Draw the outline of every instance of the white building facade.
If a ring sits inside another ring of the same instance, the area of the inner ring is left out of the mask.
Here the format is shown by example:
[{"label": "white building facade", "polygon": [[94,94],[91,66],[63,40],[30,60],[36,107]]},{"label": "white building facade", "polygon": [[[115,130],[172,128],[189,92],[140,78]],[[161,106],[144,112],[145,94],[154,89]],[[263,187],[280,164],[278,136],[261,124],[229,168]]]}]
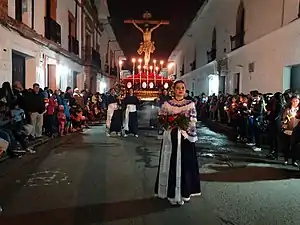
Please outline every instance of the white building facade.
[{"label": "white building facade", "polygon": [[[27,0],[0,0],[0,16],[2,20],[0,27],[0,83],[7,81],[11,82],[19,81],[23,84],[25,88],[31,88],[34,83],[39,83],[41,87],[48,87],[52,89],[60,89],[64,91],[68,85],[73,88],[78,87],[79,89],[92,88],[91,82],[87,84],[89,74],[86,73],[86,60],[87,56],[86,47],[86,25],[84,19],[86,13],[85,6],[81,0],[41,0],[37,1]],[[94,37],[97,41],[91,39],[89,43],[99,54],[100,59],[105,57],[101,51],[101,45],[108,41],[102,37],[105,30],[100,30]],[[97,75],[110,76],[104,72],[100,73],[105,65],[100,65],[97,71]],[[94,92],[97,83],[95,78]],[[100,64],[103,60],[99,59]]]},{"label": "white building facade", "polygon": [[92,54],[87,54],[91,57],[85,57],[85,65],[86,83],[93,92],[98,91],[96,92],[104,93],[108,91],[111,87],[114,87],[117,78],[117,74],[111,69],[117,65],[118,56],[124,54],[119,45],[117,41],[112,28],[110,24],[109,18],[110,16],[106,0],[97,0],[93,2],[95,5],[90,1],[85,1],[85,11],[83,15],[83,24],[85,30],[83,38],[84,39],[85,53],[89,52],[89,49],[92,49]]},{"label": "white building facade", "polygon": [[283,91],[287,89],[300,89],[300,52],[299,31],[300,27],[299,12],[299,0],[232,0],[228,1],[220,0],[209,0],[202,6],[194,20],[170,56],[169,60],[175,63],[177,77],[186,81],[189,90],[198,95],[202,93],[209,94],[217,93],[219,91],[231,93],[235,91],[242,93],[248,93],[252,90],[258,90],[263,93],[272,92]]}]

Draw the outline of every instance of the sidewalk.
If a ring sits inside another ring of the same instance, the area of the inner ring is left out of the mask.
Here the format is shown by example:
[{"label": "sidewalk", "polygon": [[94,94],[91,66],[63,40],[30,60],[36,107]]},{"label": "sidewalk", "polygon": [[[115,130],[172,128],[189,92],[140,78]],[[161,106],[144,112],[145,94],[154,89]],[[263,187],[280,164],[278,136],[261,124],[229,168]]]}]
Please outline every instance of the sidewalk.
[{"label": "sidewalk", "polygon": [[[44,137],[31,141],[28,146],[28,147],[35,148],[39,146],[44,144],[50,140],[51,140],[51,138],[47,136],[42,136]],[[0,163],[10,158],[7,154],[4,154],[4,155],[0,157]]]},{"label": "sidewalk", "polygon": [[[30,142],[29,141],[28,147],[32,148],[36,148],[50,141],[51,140],[53,139],[47,136],[42,136],[41,138],[34,140]],[[106,123],[102,121],[93,121],[95,122],[91,122],[87,125],[91,127],[93,126],[102,125]],[[10,158],[7,154],[3,154],[5,155],[0,156],[0,163]]]},{"label": "sidewalk", "polygon": [[232,128],[230,126],[217,122],[216,122],[209,120],[201,120],[205,125],[211,129],[216,130],[218,132],[224,133],[225,134],[229,136],[234,136],[234,132]]},{"label": "sidewalk", "polygon": [[[202,122],[209,128],[215,131],[216,132],[224,133],[226,135],[230,138],[234,138],[235,134],[233,130],[230,126],[223,124],[222,124],[218,122],[214,122],[210,120],[203,120]],[[262,134],[261,136],[262,140],[262,151],[257,153],[263,153],[267,155],[269,151],[268,150],[269,146],[268,145],[267,138],[268,138],[266,134]]]}]

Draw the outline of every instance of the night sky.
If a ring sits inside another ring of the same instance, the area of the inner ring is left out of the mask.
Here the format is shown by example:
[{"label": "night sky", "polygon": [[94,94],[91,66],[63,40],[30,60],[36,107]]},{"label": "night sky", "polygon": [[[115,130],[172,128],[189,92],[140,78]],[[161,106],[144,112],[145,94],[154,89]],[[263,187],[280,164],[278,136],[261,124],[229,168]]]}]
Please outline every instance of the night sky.
[{"label": "night sky", "polygon": [[177,0],[154,0],[150,1],[140,0],[129,0],[125,1],[117,0],[107,0],[112,21],[112,25],[117,39],[125,55],[129,59],[133,57],[138,58],[137,49],[139,48],[139,44],[142,40],[142,33],[135,28],[132,24],[125,24],[122,22],[126,19],[136,19],[134,20],[142,19],[142,15],[145,11],[149,11],[152,15],[152,20],[169,20],[171,25],[163,25],[153,32],[152,39],[155,43],[156,49],[152,57],[158,60],[167,60],[170,54],[177,44],[183,34],[195,16],[200,7],[202,0]]}]

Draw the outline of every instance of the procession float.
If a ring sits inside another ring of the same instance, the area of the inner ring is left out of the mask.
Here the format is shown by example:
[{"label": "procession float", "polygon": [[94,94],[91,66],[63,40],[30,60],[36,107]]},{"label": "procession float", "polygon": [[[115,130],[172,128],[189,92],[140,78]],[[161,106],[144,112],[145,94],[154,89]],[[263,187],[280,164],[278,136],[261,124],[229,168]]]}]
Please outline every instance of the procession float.
[{"label": "procession float", "polygon": [[[158,62],[154,58],[151,62],[151,54],[154,53],[155,49],[154,41],[152,41],[152,32],[162,25],[168,25],[170,21],[159,21],[151,20],[152,15],[148,11],[143,14],[143,20],[125,20],[123,23],[132,24],[141,32],[143,36],[143,40],[140,44],[139,48],[136,52],[140,55],[144,55],[143,59],[141,58],[136,61],[136,58],[132,58],[132,73],[122,74],[122,69],[123,61],[121,60],[119,61],[120,73],[120,84],[122,87],[127,89],[132,88],[134,89],[136,95],[143,101],[152,101],[158,97],[163,89],[168,89],[172,85],[174,78],[174,62],[164,63],[163,59]],[[139,24],[145,25],[143,29],[139,25]],[[150,24],[152,26],[150,29]]]},{"label": "procession float", "polygon": [[[138,68],[137,73],[133,72],[131,75],[127,76],[123,76],[121,79],[122,86],[126,87],[127,89],[132,88],[135,90],[135,94],[143,101],[152,101],[157,98],[158,98],[160,94],[163,89],[167,89],[172,86],[173,80],[173,79],[162,72],[159,73],[159,70],[157,66],[153,71],[154,66],[149,66],[149,70],[145,65],[143,69],[141,69],[142,65],[138,65],[137,68]],[[134,62],[135,59],[131,60]],[[135,69],[132,70],[135,71]]]}]

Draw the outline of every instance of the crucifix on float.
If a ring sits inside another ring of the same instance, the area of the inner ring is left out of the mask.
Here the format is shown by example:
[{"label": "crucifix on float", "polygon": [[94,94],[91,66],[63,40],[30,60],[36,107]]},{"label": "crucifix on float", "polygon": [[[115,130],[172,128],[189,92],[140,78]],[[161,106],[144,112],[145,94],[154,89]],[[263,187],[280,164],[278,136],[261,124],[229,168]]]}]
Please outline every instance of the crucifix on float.
[{"label": "crucifix on float", "polygon": [[[151,40],[152,36],[152,32],[162,25],[169,25],[169,21],[162,21],[164,20],[159,21],[155,20],[151,20],[152,16],[149,12],[145,12],[143,15],[143,20],[125,20],[124,23],[131,24],[133,24],[138,30],[142,32],[143,36],[143,42],[140,43],[140,46],[137,52],[141,56],[144,52],[144,63],[146,67],[148,67],[151,55],[155,50],[155,42]],[[141,28],[138,24],[143,24],[145,28],[146,29]],[[149,28],[149,24],[154,25],[156,25],[151,28]]]}]

